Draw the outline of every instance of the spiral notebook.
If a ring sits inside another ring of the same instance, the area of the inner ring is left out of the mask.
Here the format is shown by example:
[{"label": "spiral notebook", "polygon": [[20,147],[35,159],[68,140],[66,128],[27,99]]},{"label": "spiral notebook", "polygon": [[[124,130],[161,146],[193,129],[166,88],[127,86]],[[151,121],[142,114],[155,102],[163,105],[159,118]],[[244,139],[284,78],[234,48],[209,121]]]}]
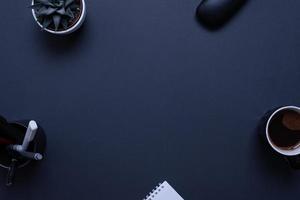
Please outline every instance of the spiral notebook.
[{"label": "spiral notebook", "polygon": [[185,200],[168,184],[165,180],[163,183],[158,185],[155,189],[153,189],[151,193],[144,198],[143,200]]}]

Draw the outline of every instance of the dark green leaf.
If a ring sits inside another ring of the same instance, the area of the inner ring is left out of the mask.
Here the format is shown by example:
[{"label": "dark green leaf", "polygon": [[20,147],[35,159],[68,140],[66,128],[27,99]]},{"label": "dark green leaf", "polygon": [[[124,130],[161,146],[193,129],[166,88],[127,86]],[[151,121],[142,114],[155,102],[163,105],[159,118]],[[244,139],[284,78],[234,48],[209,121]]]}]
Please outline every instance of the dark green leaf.
[{"label": "dark green leaf", "polygon": [[35,9],[35,13],[37,17],[41,16],[43,16],[39,14],[45,12],[46,8],[44,7],[40,7],[42,8],[37,8]]},{"label": "dark green leaf", "polygon": [[65,0],[65,7],[67,7],[73,3],[75,1],[73,0]]},{"label": "dark green leaf", "polygon": [[59,15],[53,15],[53,20],[55,28],[55,31],[57,31],[59,27],[61,20],[61,16]]},{"label": "dark green leaf", "polygon": [[35,0],[35,3],[33,4],[40,3],[47,6],[53,6],[53,4],[48,0]]},{"label": "dark green leaf", "polygon": [[64,1],[57,1],[59,2],[55,2],[54,5],[56,7],[60,8],[64,5]]},{"label": "dark green leaf", "polygon": [[81,7],[77,4],[72,4],[72,6],[71,4],[69,8],[71,8],[73,10],[80,8]]},{"label": "dark green leaf", "polygon": [[66,12],[64,7],[61,8],[56,11],[56,12],[62,15],[66,15]]},{"label": "dark green leaf", "polygon": [[68,19],[67,18],[63,18],[61,22],[62,25],[65,30],[68,28]]},{"label": "dark green leaf", "polygon": [[46,16],[51,15],[57,10],[57,8],[53,8],[51,7],[45,8],[43,7],[43,8],[37,11],[38,15],[41,16],[48,15]]},{"label": "dark green leaf", "polygon": [[70,18],[74,18],[74,16],[73,12],[69,7],[66,11],[66,15],[70,17]]},{"label": "dark green leaf", "polygon": [[42,24],[44,30],[46,28],[51,24],[52,20],[50,17],[45,17]]}]

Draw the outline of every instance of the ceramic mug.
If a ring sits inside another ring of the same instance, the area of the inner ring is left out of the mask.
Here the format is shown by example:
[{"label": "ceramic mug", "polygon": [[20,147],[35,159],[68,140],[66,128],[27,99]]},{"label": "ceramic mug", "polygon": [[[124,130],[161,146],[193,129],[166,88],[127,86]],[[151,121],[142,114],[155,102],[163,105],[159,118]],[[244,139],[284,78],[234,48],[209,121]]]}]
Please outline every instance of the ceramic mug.
[{"label": "ceramic mug", "polygon": [[[280,148],[273,143],[270,136],[270,126],[273,118],[277,116],[284,111],[294,111],[300,114],[300,107],[294,106],[284,106],[277,108],[270,111],[263,117],[264,129],[263,136],[269,146],[278,154],[284,157],[288,162],[290,166],[294,169],[300,169],[300,145],[298,145],[293,148],[289,149]],[[300,140],[299,143],[300,144]]]}]

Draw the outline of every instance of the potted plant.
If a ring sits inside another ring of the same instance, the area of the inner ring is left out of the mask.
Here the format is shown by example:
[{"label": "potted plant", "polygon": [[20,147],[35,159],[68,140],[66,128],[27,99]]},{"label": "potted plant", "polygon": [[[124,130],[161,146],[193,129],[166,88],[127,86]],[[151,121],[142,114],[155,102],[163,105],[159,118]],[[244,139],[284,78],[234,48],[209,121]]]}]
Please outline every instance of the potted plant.
[{"label": "potted plant", "polygon": [[50,33],[61,35],[68,34],[72,33],[80,27],[84,21],[86,14],[86,9],[85,0],[32,0],[31,8],[33,16],[38,25],[44,30]]}]

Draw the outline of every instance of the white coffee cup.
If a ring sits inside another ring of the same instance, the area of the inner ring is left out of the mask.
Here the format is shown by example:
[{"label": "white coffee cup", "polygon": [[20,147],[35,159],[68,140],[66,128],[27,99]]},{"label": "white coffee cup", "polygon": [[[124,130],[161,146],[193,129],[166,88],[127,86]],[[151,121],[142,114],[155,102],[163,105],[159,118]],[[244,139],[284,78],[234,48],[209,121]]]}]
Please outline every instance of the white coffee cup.
[{"label": "white coffee cup", "polygon": [[266,124],[265,131],[266,137],[269,144],[275,151],[282,155],[287,156],[295,156],[300,155],[300,145],[299,145],[294,148],[288,149],[284,149],[277,146],[272,142],[270,138],[269,127],[273,118],[278,114],[283,111],[289,110],[297,112],[300,114],[300,107],[294,106],[284,106],[277,109],[272,113],[268,119]]}]

